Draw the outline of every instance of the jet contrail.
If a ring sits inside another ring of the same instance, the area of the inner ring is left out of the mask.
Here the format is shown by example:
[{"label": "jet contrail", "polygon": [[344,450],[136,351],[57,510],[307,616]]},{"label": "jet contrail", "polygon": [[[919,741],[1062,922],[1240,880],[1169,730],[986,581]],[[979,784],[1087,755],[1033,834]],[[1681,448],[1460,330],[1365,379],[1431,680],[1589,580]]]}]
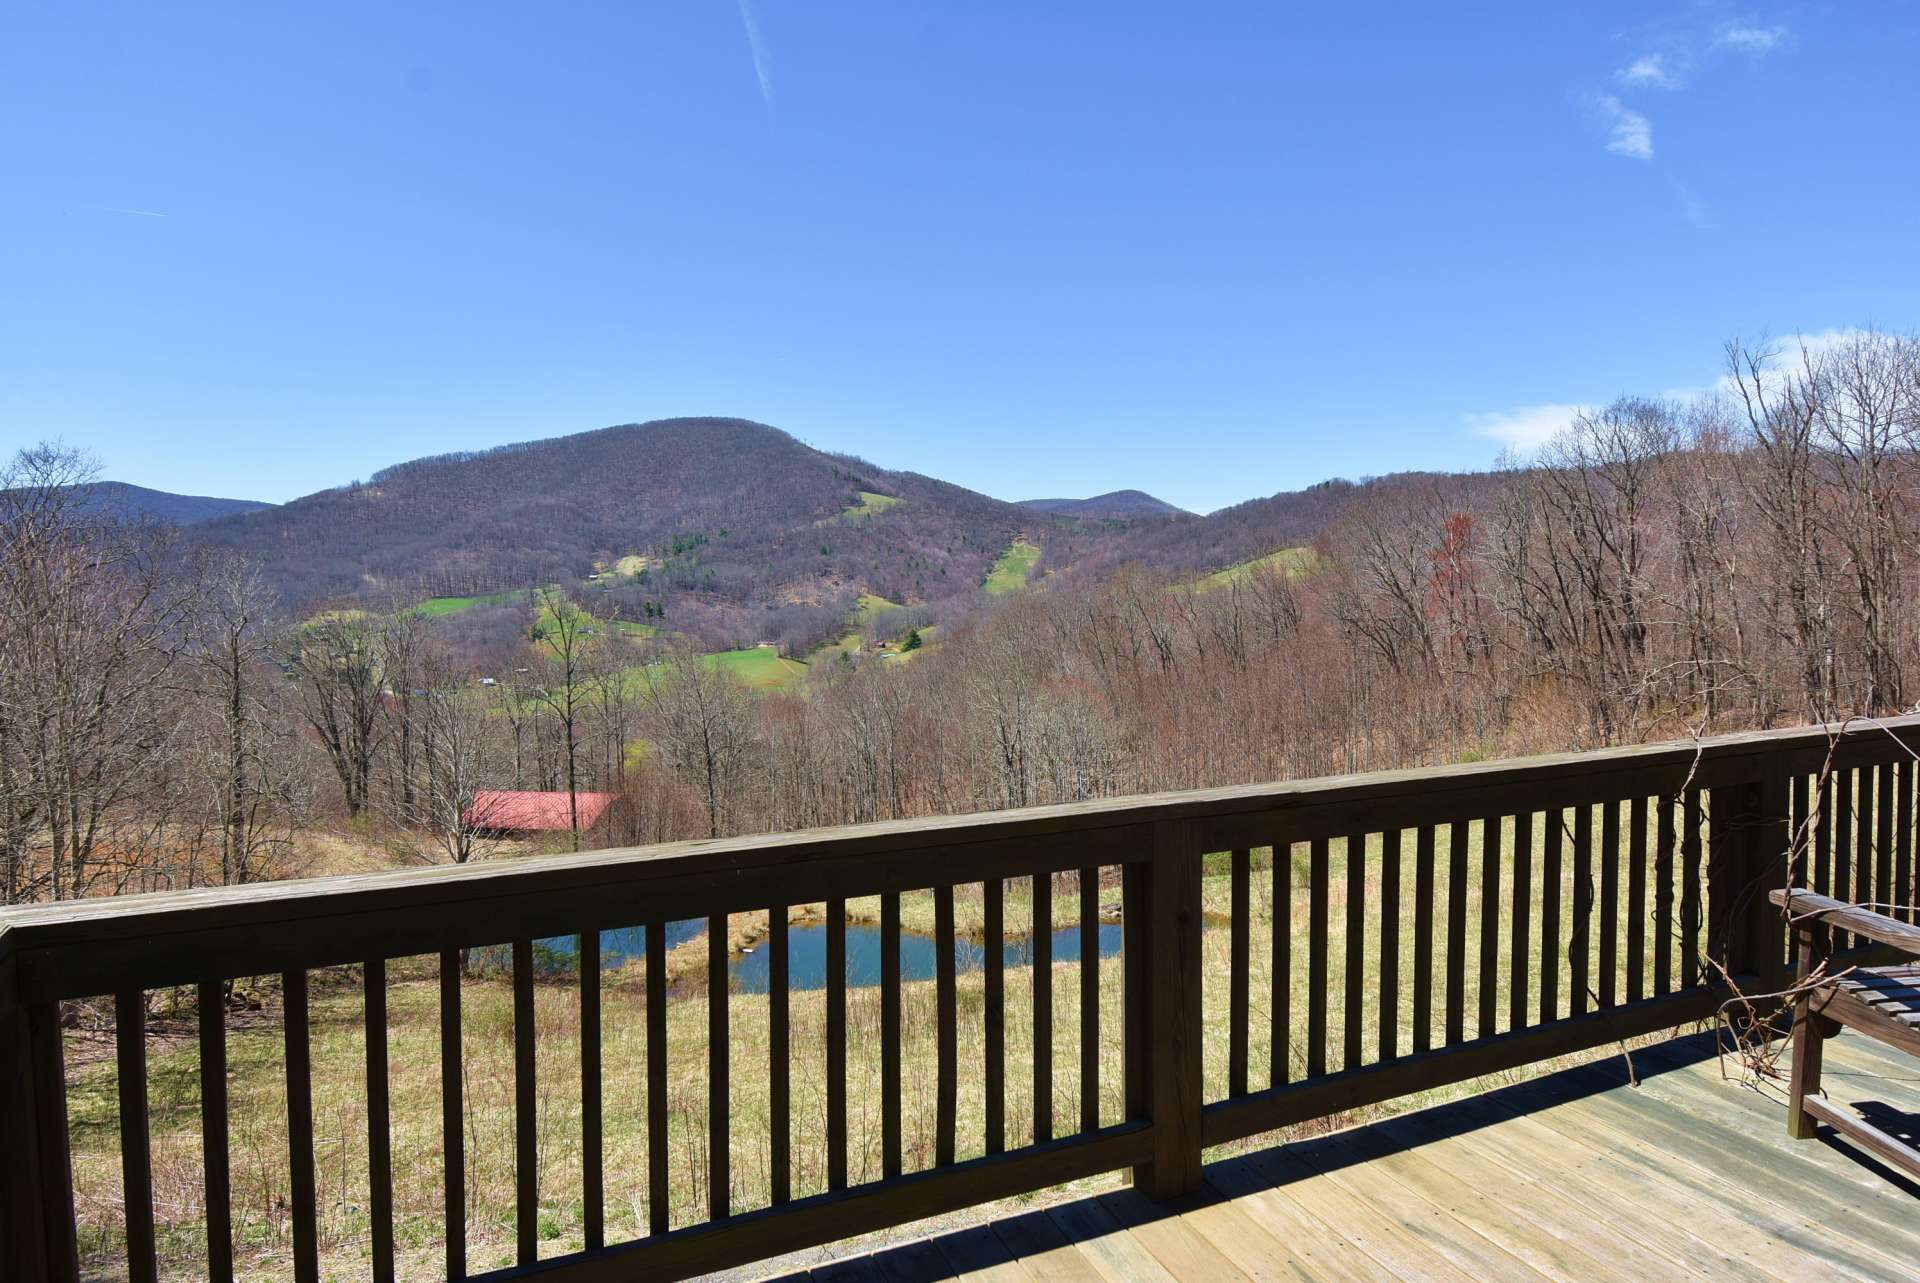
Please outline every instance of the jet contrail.
[{"label": "jet contrail", "polygon": [[756,19],[748,0],[737,0],[750,45],[754,66],[763,98],[769,107],[773,106],[773,89],[771,77],[771,62]]},{"label": "jet contrail", "polygon": [[163,219],[168,218],[168,214],[157,212],[130,208],[110,207],[100,207],[103,211],[143,217]]}]

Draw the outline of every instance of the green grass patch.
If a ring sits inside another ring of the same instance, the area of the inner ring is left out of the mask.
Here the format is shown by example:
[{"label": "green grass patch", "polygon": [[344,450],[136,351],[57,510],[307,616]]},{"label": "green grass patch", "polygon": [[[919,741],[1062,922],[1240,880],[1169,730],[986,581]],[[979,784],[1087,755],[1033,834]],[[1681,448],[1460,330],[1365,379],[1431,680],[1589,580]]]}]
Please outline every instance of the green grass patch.
[{"label": "green grass patch", "polygon": [[997,596],[1009,595],[1026,586],[1042,550],[1039,546],[1023,538],[1016,538],[1008,550],[996,561],[983,586],[989,594]]},{"label": "green grass patch", "polygon": [[898,505],[902,501],[898,498],[872,492],[861,491],[857,493],[860,502],[843,509],[842,518],[858,518],[871,517]]},{"label": "green grass patch", "polygon": [[711,667],[727,672],[748,687],[758,690],[777,690],[789,687],[806,673],[806,665],[780,656],[776,648],[768,645],[703,655],[703,661]]},{"label": "green grass patch", "polygon": [[517,589],[484,595],[435,597],[427,599],[417,604],[413,609],[420,615],[434,617],[456,614],[481,606],[503,605],[526,600],[530,590]]},{"label": "green grass patch", "polygon": [[1317,567],[1317,558],[1312,549],[1307,547],[1293,547],[1235,564],[1195,581],[1193,586],[1197,591],[1206,592],[1242,578],[1261,567],[1275,567],[1281,569],[1291,578],[1302,578],[1312,573]]},{"label": "green grass patch", "polygon": [[871,593],[863,593],[858,597],[851,621],[857,626],[863,626],[871,622],[877,614],[883,611],[901,608],[901,604]]}]

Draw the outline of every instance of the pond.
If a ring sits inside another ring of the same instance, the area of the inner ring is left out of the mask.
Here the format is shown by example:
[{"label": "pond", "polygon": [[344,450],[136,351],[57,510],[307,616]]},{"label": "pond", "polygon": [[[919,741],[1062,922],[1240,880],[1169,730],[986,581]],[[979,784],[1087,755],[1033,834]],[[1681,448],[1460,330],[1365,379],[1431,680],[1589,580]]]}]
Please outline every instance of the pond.
[{"label": "pond", "polygon": [[[822,990],[826,984],[826,929],[824,923],[789,927],[789,979],[792,990]],[[871,987],[879,985],[882,953],[880,929],[873,924],[849,923],[846,929],[847,978],[850,987]],[[935,979],[937,949],[934,937],[901,931],[901,976],[904,982]],[[749,993],[768,993],[770,954],[764,942],[729,962],[734,989]],[[644,959],[646,927],[631,927],[603,932],[601,941],[602,967],[617,967],[632,959]],[[984,968],[986,953],[982,942],[956,937],[954,952],[957,972],[974,972]],[[1052,957],[1055,962],[1076,962],[1080,956],[1080,930],[1076,925],[1052,932]],[[668,949],[705,935],[705,920],[669,922],[664,927]],[[1032,965],[1032,937],[1006,939],[1002,958],[1008,968]],[[1120,954],[1123,930],[1119,924],[1102,923],[1098,930],[1100,957],[1114,957]],[[569,936],[538,941],[543,949],[570,959],[577,949],[577,938]]]}]

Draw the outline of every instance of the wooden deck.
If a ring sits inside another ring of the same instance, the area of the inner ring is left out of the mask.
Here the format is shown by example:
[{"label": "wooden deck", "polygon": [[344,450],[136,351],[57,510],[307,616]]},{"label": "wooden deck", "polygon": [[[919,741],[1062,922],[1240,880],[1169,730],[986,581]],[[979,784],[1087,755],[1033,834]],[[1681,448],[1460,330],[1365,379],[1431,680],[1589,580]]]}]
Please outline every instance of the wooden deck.
[{"label": "wooden deck", "polygon": [[[1385,1121],[1207,1166],[1200,1195],[1158,1206],[1127,1190],[1091,1197],[784,1275],[835,1283],[857,1280],[1128,1281],[1137,1280],[1554,1280],[1653,1283],[1678,1278],[1801,1281],[1913,1280],[1920,1274],[1920,1190],[1829,1135],[1801,1143],[1788,1140],[1782,1101],[1722,1081],[1709,1039],[1690,1035],[1634,1054],[1641,1085],[1631,1086],[1620,1058]],[[1828,1043],[1827,1090],[1837,1103],[1860,1106],[1882,1129],[1908,1137],[1920,1129],[1920,1067],[1855,1034]]]}]

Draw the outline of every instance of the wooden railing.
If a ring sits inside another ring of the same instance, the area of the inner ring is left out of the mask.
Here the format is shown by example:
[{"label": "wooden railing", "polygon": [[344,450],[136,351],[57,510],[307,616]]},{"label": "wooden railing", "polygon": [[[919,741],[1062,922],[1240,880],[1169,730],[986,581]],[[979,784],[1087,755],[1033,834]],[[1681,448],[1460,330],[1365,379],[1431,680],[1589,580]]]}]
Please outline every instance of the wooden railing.
[{"label": "wooden railing", "polygon": [[[462,950],[506,943],[511,960],[516,1263],[485,1278],[680,1278],[1120,1168],[1156,1198],[1195,1189],[1205,1148],[1711,1016],[1733,976],[1748,991],[1775,988],[1785,969],[1785,934],[1764,893],[1785,881],[1791,844],[1802,884],[1851,900],[1912,904],[1916,718],[1559,756],[1146,797],[989,815],[10,910],[0,914],[0,1146],[7,1278],[75,1280],[80,1273],[60,1003],[113,999],[126,1269],[135,1281],[157,1276],[145,1019],[151,990],[196,986],[207,1277],[231,1278],[233,1246],[224,984],[238,977],[281,977],[292,1277],[320,1277],[309,975],[355,966],[364,990],[369,1272],[395,1277],[387,964],[438,956],[445,1275],[468,1278],[466,1133],[463,1117]],[[541,1260],[534,941],[577,937],[581,1249]],[[601,931],[646,923],[644,1068],[646,1107],[645,1235],[607,1242]],[[666,922],[707,919],[705,1209],[672,1206],[669,1167]],[[1079,989],[1076,1129],[1057,1135],[1054,976],[1045,928],[1033,932],[1032,1054],[1011,1067],[1003,951],[1010,887],[1048,924],[1057,890],[1078,885]],[[903,1158],[901,896],[930,894],[933,908],[934,1140],[927,1165],[909,1172]],[[849,1172],[849,1120],[874,1102],[849,1100],[846,904],[880,896],[879,1171]],[[824,1049],[824,1134],[795,1122],[788,907],[825,902]],[[728,915],[769,910],[765,1064],[738,1063],[729,1031]],[[765,1200],[735,1204],[732,1088],[766,1083]],[[955,894],[980,915],[979,1060],[960,1063]],[[1101,1002],[1100,887],[1119,886],[1119,1011]],[[795,1142],[824,1146],[824,1189],[795,1191]],[[1010,1073],[1031,1073],[1032,1125],[1009,1128]],[[961,1075],[984,1102],[979,1133],[958,1131]],[[1120,1092],[1102,1096],[1102,1053],[1118,1050]]]}]

